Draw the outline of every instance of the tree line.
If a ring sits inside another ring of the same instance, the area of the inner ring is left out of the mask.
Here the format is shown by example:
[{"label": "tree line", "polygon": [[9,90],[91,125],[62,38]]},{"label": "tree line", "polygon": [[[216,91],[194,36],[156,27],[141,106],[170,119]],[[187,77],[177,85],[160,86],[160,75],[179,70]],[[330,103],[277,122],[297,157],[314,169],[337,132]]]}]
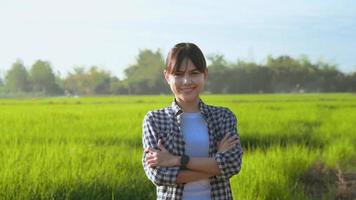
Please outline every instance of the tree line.
[{"label": "tree line", "polygon": [[[162,73],[165,67],[164,58],[160,50],[153,51],[149,49],[139,51],[135,64],[129,66],[124,70],[125,78],[120,79],[110,73],[95,66],[86,69],[83,67],[76,67],[64,77],[54,73],[51,64],[47,61],[37,60],[28,70],[21,60],[17,60],[6,73],[3,81],[0,77],[0,92],[1,96],[15,96],[21,94],[46,96],[53,95],[125,95],[148,94],[166,94],[170,93],[169,87],[164,81]],[[268,56],[265,63],[261,64],[239,60],[235,62],[230,62],[225,59],[223,55],[212,55],[207,57],[208,64],[209,75],[205,91],[208,93],[272,93],[305,92],[356,92],[356,72],[350,73],[344,73],[338,70],[337,66],[321,61],[313,63],[305,56],[295,58],[285,55],[276,57]]]}]

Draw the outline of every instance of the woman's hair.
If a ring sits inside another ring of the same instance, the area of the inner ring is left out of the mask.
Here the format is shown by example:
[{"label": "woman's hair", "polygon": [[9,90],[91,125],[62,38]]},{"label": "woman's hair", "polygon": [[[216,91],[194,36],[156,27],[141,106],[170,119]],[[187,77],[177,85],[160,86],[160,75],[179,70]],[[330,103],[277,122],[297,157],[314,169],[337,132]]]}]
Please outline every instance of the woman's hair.
[{"label": "woman's hair", "polygon": [[173,74],[177,72],[180,68],[182,64],[182,62],[186,59],[190,59],[192,62],[196,67],[198,71],[203,72],[205,71],[206,67],[206,61],[204,56],[202,52],[198,46],[192,43],[178,43],[171,49],[167,57],[166,62],[166,69],[169,74]]}]

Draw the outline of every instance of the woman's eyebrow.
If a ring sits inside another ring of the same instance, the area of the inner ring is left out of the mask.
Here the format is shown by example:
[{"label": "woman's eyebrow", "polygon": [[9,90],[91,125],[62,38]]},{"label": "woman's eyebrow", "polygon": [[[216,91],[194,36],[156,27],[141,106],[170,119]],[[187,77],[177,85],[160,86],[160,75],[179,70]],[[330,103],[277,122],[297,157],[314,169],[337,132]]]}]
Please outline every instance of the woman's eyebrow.
[{"label": "woman's eyebrow", "polygon": [[199,70],[195,68],[196,69],[181,71],[183,70],[178,70],[174,73],[182,73],[189,72],[187,73],[194,72],[201,72]]},{"label": "woman's eyebrow", "polygon": [[190,70],[189,72],[201,72],[197,69],[192,69],[194,70]]}]

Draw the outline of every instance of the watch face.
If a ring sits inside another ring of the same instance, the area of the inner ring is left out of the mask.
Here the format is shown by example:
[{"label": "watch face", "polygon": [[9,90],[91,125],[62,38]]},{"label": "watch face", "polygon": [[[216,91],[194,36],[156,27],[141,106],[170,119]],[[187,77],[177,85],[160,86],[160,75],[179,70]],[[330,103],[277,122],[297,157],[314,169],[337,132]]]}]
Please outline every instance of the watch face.
[{"label": "watch face", "polygon": [[189,156],[185,155],[182,155],[181,160],[181,165],[184,166],[189,162]]}]

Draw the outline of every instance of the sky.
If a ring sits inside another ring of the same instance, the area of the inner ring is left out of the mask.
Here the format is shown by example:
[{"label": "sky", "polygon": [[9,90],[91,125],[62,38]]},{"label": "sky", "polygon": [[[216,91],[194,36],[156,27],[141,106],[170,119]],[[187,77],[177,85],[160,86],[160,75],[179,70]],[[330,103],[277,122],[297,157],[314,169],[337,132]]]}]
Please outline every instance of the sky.
[{"label": "sky", "polygon": [[6,72],[17,59],[21,59],[25,65],[29,69],[34,62],[39,59],[50,62],[55,72],[65,76],[76,66],[88,67],[95,65],[104,70],[109,71],[120,78],[124,77],[124,69],[135,63],[139,51],[144,49],[159,50],[166,56],[170,48],[179,42],[193,42],[200,47],[206,56],[214,54],[222,54],[229,62],[234,62],[238,59],[260,63],[264,63],[268,55],[276,56],[287,55],[298,57],[305,55],[313,62],[320,60],[337,65],[340,70],[347,73],[356,71],[356,1],[350,0],[333,1],[329,0],[271,0],[267,1],[255,0],[222,0],[218,1],[196,0],[155,0],[151,1],[139,0],[122,1],[118,0],[63,0],[59,1],[39,0],[0,0],[0,77],[4,77]]}]

